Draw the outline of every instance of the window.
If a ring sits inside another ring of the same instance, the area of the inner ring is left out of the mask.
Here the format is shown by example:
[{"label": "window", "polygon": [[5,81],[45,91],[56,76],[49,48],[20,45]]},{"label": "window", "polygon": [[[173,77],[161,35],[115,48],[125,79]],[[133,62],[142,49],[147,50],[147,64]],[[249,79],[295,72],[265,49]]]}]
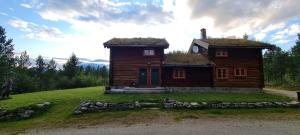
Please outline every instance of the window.
[{"label": "window", "polygon": [[235,68],[235,76],[238,77],[243,77],[247,76],[247,72],[246,68]]},{"label": "window", "polygon": [[219,79],[227,79],[228,77],[228,68],[216,68],[216,78]]},{"label": "window", "polygon": [[220,50],[216,50],[216,57],[227,57],[228,55],[228,54],[227,50],[221,49]]},{"label": "window", "polygon": [[144,56],[151,56],[155,55],[155,51],[151,49],[144,50],[144,54],[143,52]]},{"label": "window", "polygon": [[186,77],[185,70],[182,68],[176,68],[174,69],[173,70],[173,79],[185,79]]}]

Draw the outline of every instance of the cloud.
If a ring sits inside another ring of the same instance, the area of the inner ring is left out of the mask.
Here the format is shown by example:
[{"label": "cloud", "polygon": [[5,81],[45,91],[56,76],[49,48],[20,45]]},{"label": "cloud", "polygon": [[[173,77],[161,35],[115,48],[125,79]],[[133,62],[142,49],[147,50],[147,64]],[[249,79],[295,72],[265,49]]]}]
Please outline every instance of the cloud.
[{"label": "cloud", "polygon": [[278,31],[272,36],[271,37],[271,41],[272,41],[279,44],[284,44],[289,42],[293,40],[290,39],[295,39],[296,36],[297,38],[297,33],[300,33],[300,25],[298,24],[291,24],[291,25],[287,27],[282,30]]},{"label": "cloud", "polygon": [[46,26],[43,25],[43,26],[35,24],[36,23],[29,22],[19,19],[13,19],[9,21],[9,24],[13,27],[20,29],[20,31],[26,32],[27,33],[26,36],[27,37],[31,39],[42,40],[46,40],[52,38],[59,38],[63,37],[63,33],[57,28],[52,27],[50,28]]},{"label": "cloud", "polygon": [[165,11],[161,5],[160,2],[156,2],[156,0],[144,2],[138,1],[121,2],[117,2],[106,0],[97,0],[99,1],[91,0],[84,0],[86,1],[79,0],[75,0],[55,1],[49,0],[44,3],[40,9],[40,13],[41,17],[48,20],[55,21],[61,20],[69,22],[77,21],[94,22],[105,24],[108,24],[112,22],[127,22],[139,24],[154,24],[167,23],[171,21],[173,17],[171,11]]},{"label": "cloud", "polygon": [[215,27],[218,27],[224,31],[228,30],[233,29],[237,26],[245,25],[251,29],[255,29],[257,30],[266,27],[270,24],[276,24],[290,19],[295,18],[300,16],[299,12],[299,8],[300,2],[299,0],[243,0],[189,0],[188,3],[192,11],[192,15],[191,16],[193,19],[207,16],[212,17],[215,21]]},{"label": "cloud", "polygon": [[28,4],[22,3],[19,5],[25,8],[32,8],[32,6]]},{"label": "cloud", "polygon": [[3,12],[0,12],[0,15],[7,16],[8,16],[8,14]]}]

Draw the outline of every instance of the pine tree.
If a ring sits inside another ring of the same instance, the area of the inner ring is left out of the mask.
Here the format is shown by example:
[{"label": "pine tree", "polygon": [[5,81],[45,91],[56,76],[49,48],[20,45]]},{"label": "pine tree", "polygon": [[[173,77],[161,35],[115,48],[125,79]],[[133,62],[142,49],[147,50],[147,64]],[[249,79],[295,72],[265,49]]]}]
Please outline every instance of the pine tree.
[{"label": "pine tree", "polygon": [[44,78],[43,73],[46,65],[42,56],[40,55],[39,55],[36,60],[36,68],[37,76],[39,80],[39,90],[42,90],[44,82]]},{"label": "pine tree", "polygon": [[0,27],[0,84],[1,82],[1,85],[4,80],[5,79],[12,75],[12,71],[14,64],[14,52],[13,54],[14,47],[13,40],[11,39],[6,39],[6,34],[5,30],[1,25]]},{"label": "pine tree", "polygon": [[57,66],[57,64],[54,59],[51,59],[47,65],[48,70],[55,70]]},{"label": "pine tree", "polygon": [[67,63],[63,65],[64,74],[69,78],[71,78],[75,77],[75,76],[78,71],[79,60],[74,53],[73,53],[69,59],[68,59]]},{"label": "pine tree", "polygon": [[16,63],[19,68],[23,69],[28,68],[31,64],[29,60],[30,60],[29,57],[29,56],[26,51],[25,51],[21,53],[20,57],[16,57],[15,60]]}]

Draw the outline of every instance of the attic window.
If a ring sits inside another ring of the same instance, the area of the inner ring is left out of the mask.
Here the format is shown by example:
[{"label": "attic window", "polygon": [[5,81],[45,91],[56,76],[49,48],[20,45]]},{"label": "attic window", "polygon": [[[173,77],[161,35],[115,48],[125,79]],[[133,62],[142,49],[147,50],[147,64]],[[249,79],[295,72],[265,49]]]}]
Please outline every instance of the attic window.
[{"label": "attic window", "polygon": [[144,50],[143,56],[144,55],[145,56],[154,56],[155,55],[155,51],[152,49],[148,49]]},{"label": "attic window", "polygon": [[173,71],[173,79],[185,79],[186,77],[185,71],[184,68],[174,68]]},{"label": "attic window", "polygon": [[216,57],[228,57],[228,53],[227,50],[221,49],[217,50],[216,51]]}]

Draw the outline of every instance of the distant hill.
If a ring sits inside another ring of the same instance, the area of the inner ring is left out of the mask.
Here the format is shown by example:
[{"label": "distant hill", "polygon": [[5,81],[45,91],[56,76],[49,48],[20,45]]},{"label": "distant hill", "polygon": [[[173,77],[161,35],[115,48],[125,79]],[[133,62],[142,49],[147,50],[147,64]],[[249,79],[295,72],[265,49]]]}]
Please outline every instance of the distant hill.
[{"label": "distant hill", "polygon": [[[79,66],[87,67],[88,66],[96,67],[100,67],[107,66],[108,68],[109,62],[110,61],[101,59],[92,60],[85,58],[79,58],[79,62],[80,62]],[[68,59],[66,58],[56,58],[54,57],[53,59],[56,61],[57,65],[57,69],[61,69],[63,68],[63,64],[65,64],[66,63]],[[30,58],[30,60],[31,66],[29,67],[36,67],[36,61],[35,63],[36,59],[34,58]],[[46,57],[44,57],[45,64],[46,63],[48,63],[52,58]]]}]

